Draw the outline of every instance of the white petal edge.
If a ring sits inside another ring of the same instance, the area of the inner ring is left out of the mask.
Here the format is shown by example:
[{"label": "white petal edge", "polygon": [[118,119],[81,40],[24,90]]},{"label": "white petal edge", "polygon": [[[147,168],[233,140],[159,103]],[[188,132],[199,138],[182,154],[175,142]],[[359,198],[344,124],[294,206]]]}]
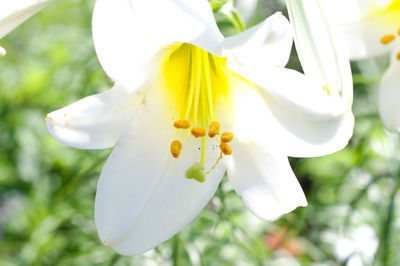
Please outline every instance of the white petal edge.
[{"label": "white petal edge", "polygon": [[[249,84],[236,84],[233,91],[233,98],[235,118],[234,132],[244,139],[271,139],[269,145],[274,146],[288,156],[301,157],[312,157],[326,155],[340,150],[346,146],[352,135],[354,124],[354,117],[349,107],[341,103],[340,99],[332,99],[327,93],[317,86],[304,75],[293,70],[285,69],[270,70],[252,77],[257,80],[260,87]],[[257,74],[253,70],[252,75]]]},{"label": "white petal edge", "polygon": [[329,91],[330,94],[336,97],[340,97],[351,105],[353,98],[353,87],[351,71],[349,59],[340,42],[340,38],[326,16],[326,13],[319,1],[308,1],[286,0],[289,15],[293,28],[295,46],[304,72],[308,77],[314,79],[317,84]]},{"label": "white petal edge", "polygon": [[[129,131],[131,136],[125,136],[114,149],[102,171],[98,185],[95,204],[95,219],[99,235],[103,243],[110,246],[117,252],[124,255],[135,255],[151,249],[170,238],[191,221],[205,206],[215,192],[226,168],[222,162],[206,177],[206,181],[202,183],[184,177],[185,171],[195,162],[199,160],[200,152],[191,140],[185,143],[180,158],[175,160],[169,152],[169,147],[173,135],[169,133],[168,128],[160,128],[161,123],[144,123]],[[209,169],[215,161],[208,161],[206,169]],[[160,121],[158,117],[153,117],[156,121]],[[212,152],[211,145],[208,150]],[[147,117],[144,121],[151,119]]]},{"label": "white petal edge", "polygon": [[152,61],[159,52],[178,42],[191,43],[215,54],[220,54],[223,36],[219,31],[207,0],[194,0],[190,1],[178,0],[148,0],[144,1],[122,0],[97,0],[93,16],[93,35],[96,52],[105,71],[113,80],[134,88],[138,87],[149,77],[156,67]]},{"label": "white petal edge", "polygon": [[382,120],[384,124],[387,129],[393,132],[400,132],[400,107],[399,103],[400,95],[400,80],[399,76],[400,70],[400,61],[396,59],[393,59],[390,66],[385,73],[382,78],[379,88],[379,112]]},{"label": "white petal edge", "polygon": [[2,38],[32,16],[53,2],[53,0],[11,0],[6,3],[2,3],[0,11],[0,38]]},{"label": "white petal edge", "polygon": [[226,38],[223,43],[224,54],[228,56],[228,60],[227,64],[230,69],[234,71],[237,67],[234,65],[252,65],[255,67],[276,66],[285,66],[289,59],[293,41],[291,27],[289,21],[280,13],[276,13],[255,26],[252,27],[239,34]]},{"label": "white petal edge", "polygon": [[307,206],[307,202],[301,187],[296,178],[289,164],[287,157],[278,153],[269,153],[260,143],[246,142],[241,142],[238,140],[232,143],[233,154],[228,164],[228,177],[230,182],[235,190],[241,197],[246,207],[255,215],[261,219],[270,221],[276,219],[300,206]]},{"label": "white petal edge", "polygon": [[49,133],[57,140],[66,145],[77,148],[84,149],[103,149],[112,147],[116,144],[125,128],[129,125],[136,108],[137,102],[140,98],[140,94],[129,94],[125,88],[120,85],[115,85],[112,89],[102,93],[86,97],[66,107],[48,114],[46,118],[46,122]]}]

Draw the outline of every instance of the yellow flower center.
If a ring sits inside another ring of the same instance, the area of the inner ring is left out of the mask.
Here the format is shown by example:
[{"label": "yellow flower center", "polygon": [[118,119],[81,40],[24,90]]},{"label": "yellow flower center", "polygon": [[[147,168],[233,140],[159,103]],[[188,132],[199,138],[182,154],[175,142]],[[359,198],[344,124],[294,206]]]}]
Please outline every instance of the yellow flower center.
[{"label": "yellow flower center", "polygon": [[[222,140],[217,136],[222,133],[220,123],[216,121],[216,104],[221,98],[228,99],[230,87],[229,89],[228,77],[235,74],[226,67],[226,58],[216,56],[200,48],[190,44],[178,44],[171,49],[164,63],[162,72],[165,82],[166,93],[170,99],[171,104],[174,110],[174,114],[175,120],[172,126],[178,131],[187,131],[182,140],[176,139],[171,142],[171,153],[174,158],[179,158],[183,143],[190,137],[201,139],[201,157],[200,162],[195,162],[186,172],[186,177],[201,182],[205,181],[205,175],[209,173],[218,163],[221,159],[223,155],[231,155],[232,151],[228,144],[233,138],[233,134],[228,132],[223,133],[232,137],[227,141]],[[216,158],[216,164],[207,172],[205,171],[207,139],[217,141],[221,150],[219,158]]]},{"label": "yellow flower center", "polygon": [[400,9],[400,0],[394,0],[384,9],[387,11],[399,11]]},{"label": "yellow flower center", "polygon": [[[380,41],[383,45],[387,45],[391,43],[397,38],[396,35],[399,36],[400,36],[400,28],[398,28],[397,31],[397,33],[389,34],[385,35],[381,37]],[[393,0],[391,4],[386,7],[382,12],[397,12],[399,15],[400,17],[400,0]],[[400,60],[400,52],[398,52],[396,56],[397,60]]]}]

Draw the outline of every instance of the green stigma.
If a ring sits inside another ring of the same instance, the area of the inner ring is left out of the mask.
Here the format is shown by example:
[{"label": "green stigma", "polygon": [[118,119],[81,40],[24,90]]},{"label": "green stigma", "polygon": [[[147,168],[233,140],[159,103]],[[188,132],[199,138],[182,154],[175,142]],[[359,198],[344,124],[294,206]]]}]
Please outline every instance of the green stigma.
[{"label": "green stigma", "polygon": [[201,163],[197,162],[187,169],[185,173],[185,177],[189,179],[194,179],[201,183],[203,183],[205,180],[204,167]]}]

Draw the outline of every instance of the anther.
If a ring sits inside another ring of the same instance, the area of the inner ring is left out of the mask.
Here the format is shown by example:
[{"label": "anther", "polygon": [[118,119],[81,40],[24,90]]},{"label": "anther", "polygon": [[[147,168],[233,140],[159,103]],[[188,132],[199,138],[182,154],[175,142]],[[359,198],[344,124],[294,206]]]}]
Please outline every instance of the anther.
[{"label": "anther", "polygon": [[396,54],[398,55],[396,56],[397,60],[399,60],[400,62],[400,52]]},{"label": "anther", "polygon": [[219,132],[220,130],[220,123],[218,122],[212,122],[209,127],[208,137],[209,136],[211,138],[215,137]]},{"label": "anther", "polygon": [[229,132],[224,132],[221,136],[221,141],[225,143],[228,143],[232,141],[234,137],[233,133]]},{"label": "anther", "polygon": [[223,142],[222,142],[219,147],[220,147],[222,153],[224,153],[226,155],[230,155],[232,154],[232,150],[230,146],[227,143]]},{"label": "anther", "polygon": [[196,128],[192,128],[191,133],[194,137],[198,138],[199,137],[204,137],[206,133],[206,132],[203,128],[197,127]]},{"label": "anther", "polygon": [[381,43],[386,45],[387,44],[388,44],[394,40],[395,38],[395,36],[391,34],[387,35],[386,35],[382,37],[380,41],[381,41]]},{"label": "anther", "polygon": [[174,140],[171,144],[171,154],[172,154],[174,158],[178,158],[180,154],[182,147],[182,143],[180,141],[176,140]]},{"label": "anther", "polygon": [[398,32],[399,37],[400,35],[400,28],[399,28],[397,34]]},{"label": "anther", "polygon": [[190,128],[190,122],[187,120],[179,120],[174,122],[174,127],[180,129],[186,129]]}]

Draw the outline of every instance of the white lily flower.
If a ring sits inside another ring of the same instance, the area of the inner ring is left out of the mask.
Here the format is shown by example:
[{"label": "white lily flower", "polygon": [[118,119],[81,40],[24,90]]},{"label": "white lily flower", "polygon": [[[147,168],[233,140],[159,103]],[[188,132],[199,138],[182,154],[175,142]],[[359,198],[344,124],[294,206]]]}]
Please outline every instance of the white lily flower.
[{"label": "white lily flower", "polygon": [[93,31],[95,47],[102,66],[116,84],[112,89],[103,93],[87,97],[71,105],[49,114],[46,120],[49,131],[54,138],[69,146],[86,149],[114,148],[101,174],[97,190],[95,206],[95,219],[101,241],[121,254],[132,255],[146,251],[171,237],[194,218],[213,196],[226,170],[230,182],[249,210],[261,219],[272,220],[296,208],[307,204],[304,194],[289,164],[287,156],[309,157],[325,155],[342,149],[351,137],[354,120],[348,105],[330,95],[311,79],[296,71],[284,68],[288,61],[293,41],[290,23],[279,12],[252,28],[232,37],[224,38],[217,27],[207,0],[97,0],[93,18]]},{"label": "white lily flower", "polygon": [[[49,5],[49,4],[55,0],[2,0],[2,3],[0,5],[0,39],[2,38],[36,13]],[[5,54],[5,49],[0,46],[0,56]]]},{"label": "white lily flower", "polygon": [[391,60],[389,68],[383,76],[379,88],[379,110],[382,121],[388,130],[395,132],[400,132],[400,107],[398,103],[400,96],[400,25],[400,0],[341,0],[335,1],[325,0],[324,4],[328,5],[330,12],[330,16],[340,25],[343,36],[346,42],[350,58],[356,60],[381,55],[387,53],[391,53]]}]

